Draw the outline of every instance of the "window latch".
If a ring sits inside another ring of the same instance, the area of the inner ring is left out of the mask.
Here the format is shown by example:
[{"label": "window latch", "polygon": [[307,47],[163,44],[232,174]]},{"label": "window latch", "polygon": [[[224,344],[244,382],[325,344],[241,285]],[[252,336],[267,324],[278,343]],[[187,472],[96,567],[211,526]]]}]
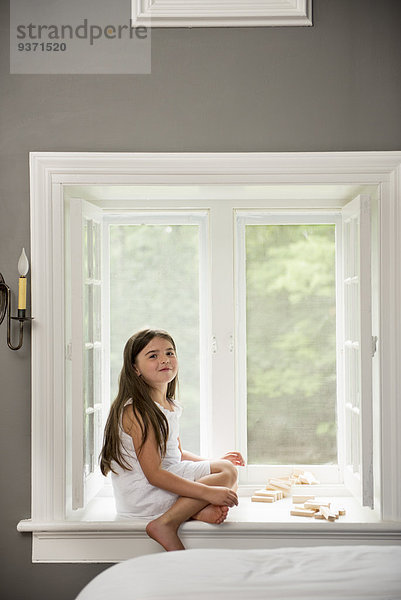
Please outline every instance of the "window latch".
[{"label": "window latch", "polygon": [[376,336],[372,336],[372,356],[373,358],[376,353],[377,349],[377,345],[378,337]]},{"label": "window latch", "polygon": [[66,360],[72,360],[72,344],[70,341],[66,346]]}]

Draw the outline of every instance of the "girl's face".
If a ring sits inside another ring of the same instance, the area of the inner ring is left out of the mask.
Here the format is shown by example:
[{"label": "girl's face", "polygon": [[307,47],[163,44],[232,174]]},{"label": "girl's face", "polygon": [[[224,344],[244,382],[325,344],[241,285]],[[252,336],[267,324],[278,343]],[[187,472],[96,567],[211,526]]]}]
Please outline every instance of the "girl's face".
[{"label": "girl's face", "polygon": [[154,337],[143,349],[136,357],[134,367],[136,373],[140,376],[152,387],[158,388],[166,385],[174,379],[178,371],[178,362],[174,348],[170,341],[164,338]]}]

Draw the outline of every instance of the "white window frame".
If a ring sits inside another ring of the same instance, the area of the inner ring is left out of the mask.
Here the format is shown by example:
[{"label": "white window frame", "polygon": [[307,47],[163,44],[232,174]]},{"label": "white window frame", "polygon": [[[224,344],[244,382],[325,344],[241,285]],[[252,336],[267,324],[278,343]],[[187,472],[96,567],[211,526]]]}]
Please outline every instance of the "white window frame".
[{"label": "white window frame", "polygon": [[[376,463],[381,483],[377,500],[383,521],[401,522],[401,407],[398,400],[401,395],[401,372],[399,368],[401,356],[401,274],[399,270],[401,245],[401,152],[299,153],[35,153],[30,154],[31,182],[31,248],[32,314],[35,318],[32,330],[32,516],[18,524],[19,531],[33,531],[33,560],[43,561],[62,560],[110,560],[110,553],[99,542],[124,537],[132,542],[126,523],[77,523],[66,520],[65,502],[66,494],[66,431],[64,377],[65,340],[60,332],[64,318],[64,221],[63,188],[68,185],[158,185],[163,184],[224,185],[375,185],[379,191],[379,290],[379,374],[375,383],[380,397],[376,441],[380,458]],[[213,414],[215,428],[222,426],[224,414]],[[219,243],[217,232],[211,232],[212,242]],[[224,430],[233,424],[224,418]],[[79,553],[78,539],[86,550]],[[247,535],[252,544],[253,534],[248,531]],[[395,525],[389,529],[389,535],[397,529]]]},{"label": "white window frame", "polygon": [[312,26],[312,0],[233,0],[229,2],[222,0],[189,0],[185,2],[178,0],[131,0],[131,17],[133,26],[160,27],[228,27],[283,26]]}]

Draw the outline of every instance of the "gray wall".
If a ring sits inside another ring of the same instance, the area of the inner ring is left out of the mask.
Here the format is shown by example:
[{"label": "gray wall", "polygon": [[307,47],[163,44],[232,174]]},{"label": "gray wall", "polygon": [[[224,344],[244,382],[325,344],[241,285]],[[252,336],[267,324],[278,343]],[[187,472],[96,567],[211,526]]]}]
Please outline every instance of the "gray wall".
[{"label": "gray wall", "polygon": [[[0,0],[1,137],[0,142],[0,268],[7,282],[17,285],[16,265],[22,245],[29,249],[29,188],[28,151],[308,151],[401,150],[400,42],[401,4],[398,0],[314,0],[314,26],[310,28],[212,29],[159,30],[152,33],[152,75],[68,76],[9,75],[8,1]],[[103,569],[105,565],[31,565],[31,536],[16,533],[16,522],[30,515],[30,364],[29,335],[22,351],[12,352],[6,348],[6,328],[4,322],[0,331],[0,427],[2,499],[0,505],[2,557],[0,562],[2,599],[72,600],[85,583]]]}]

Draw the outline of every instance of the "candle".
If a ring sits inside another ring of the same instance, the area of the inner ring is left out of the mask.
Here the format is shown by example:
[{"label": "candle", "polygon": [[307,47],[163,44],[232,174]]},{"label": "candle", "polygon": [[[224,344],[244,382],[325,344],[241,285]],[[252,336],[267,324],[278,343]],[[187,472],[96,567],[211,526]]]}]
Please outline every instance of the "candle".
[{"label": "candle", "polygon": [[20,276],[19,280],[19,284],[18,305],[18,310],[25,310],[26,308],[26,277],[24,276]]},{"label": "candle", "polygon": [[18,317],[23,318],[25,317],[26,303],[26,275],[29,269],[29,265],[27,257],[25,253],[25,249],[23,247],[21,255],[18,262],[18,270],[20,275],[19,282],[18,307]]}]

